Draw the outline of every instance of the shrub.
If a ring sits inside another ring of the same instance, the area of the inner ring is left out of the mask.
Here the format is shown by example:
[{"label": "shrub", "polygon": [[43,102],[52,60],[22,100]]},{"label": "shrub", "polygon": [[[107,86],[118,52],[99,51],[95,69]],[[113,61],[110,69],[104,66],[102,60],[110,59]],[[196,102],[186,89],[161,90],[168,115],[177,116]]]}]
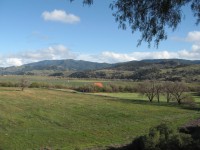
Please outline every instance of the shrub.
[{"label": "shrub", "polygon": [[32,83],[31,83],[29,87],[32,88],[40,88],[41,87],[40,83],[34,82]]},{"label": "shrub", "polygon": [[187,97],[183,99],[183,103],[193,107],[197,106],[196,105],[194,98],[189,95],[187,95]]},{"label": "shrub", "polygon": [[8,82],[1,82],[0,85],[2,87],[15,87],[19,84]]},{"label": "shrub", "polygon": [[102,92],[110,92],[108,93],[113,92],[111,86],[109,85],[105,85],[102,90]]},{"label": "shrub", "polygon": [[132,143],[126,146],[125,146],[118,148],[110,148],[107,150],[188,150],[199,149],[200,147],[200,141],[198,140],[193,139],[191,135],[189,134],[181,133],[176,130],[173,130],[169,125],[163,124],[161,124],[157,126],[150,129],[148,134],[143,136],[137,137],[139,138],[134,139]]}]

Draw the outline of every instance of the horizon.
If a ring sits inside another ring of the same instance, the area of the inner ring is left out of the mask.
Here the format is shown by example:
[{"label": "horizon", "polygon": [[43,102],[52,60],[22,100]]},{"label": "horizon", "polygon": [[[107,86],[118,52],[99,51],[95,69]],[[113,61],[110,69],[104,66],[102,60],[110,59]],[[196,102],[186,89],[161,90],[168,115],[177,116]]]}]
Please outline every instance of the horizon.
[{"label": "horizon", "polygon": [[93,6],[82,6],[82,2],[75,1],[71,3],[66,1],[48,0],[30,0],[26,1],[22,0],[17,1],[7,0],[3,0],[0,2],[1,6],[1,11],[0,16],[2,20],[0,30],[3,36],[0,37],[1,44],[0,47],[0,67],[19,66],[30,63],[45,60],[53,60],[66,59],[83,60],[92,62],[109,63],[114,63],[148,59],[171,59],[175,58],[179,59],[196,60],[200,60],[200,27],[195,25],[195,21],[191,11],[187,6],[183,8],[184,16],[181,23],[174,32],[173,32],[166,27],[168,38],[166,41],[161,41],[158,48],[154,47],[153,45],[149,48],[147,43],[143,42],[141,46],[137,47],[137,41],[140,36],[139,32],[132,34],[130,29],[125,30],[118,29],[118,23],[116,23],[111,11],[108,6],[111,0],[105,1],[95,1]]},{"label": "horizon", "polygon": [[130,61],[118,62],[113,63],[99,62],[91,61],[83,60],[69,59],[63,59],[49,60],[43,60],[35,62],[27,63],[28,64],[23,64],[19,66],[13,66],[15,65],[6,67],[0,67],[1,68],[17,67],[24,66],[22,65],[27,65],[41,62],[46,61],[59,61],[66,60],[79,61],[83,61],[93,63],[100,63],[104,64],[102,63],[110,64],[125,63],[134,61],[138,61],[138,62],[142,61],[146,61],[150,60],[151,61],[155,60],[166,61],[164,60],[175,61],[180,60],[181,62],[181,60],[185,61],[189,61],[193,62],[196,61],[200,61],[200,60],[196,59],[196,60],[183,59],[175,58],[171,58],[167,59],[163,58],[164,59],[149,59],[135,60]]}]

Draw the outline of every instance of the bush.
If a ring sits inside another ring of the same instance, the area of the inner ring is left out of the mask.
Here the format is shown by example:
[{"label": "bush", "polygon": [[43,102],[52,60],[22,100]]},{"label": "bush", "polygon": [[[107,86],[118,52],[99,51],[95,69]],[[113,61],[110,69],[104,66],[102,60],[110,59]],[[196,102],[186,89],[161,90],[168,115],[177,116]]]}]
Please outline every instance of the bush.
[{"label": "bush", "polygon": [[41,86],[39,83],[35,82],[34,82],[30,84],[29,88],[40,88]]},{"label": "bush", "polygon": [[190,106],[195,107],[196,105],[194,98],[189,95],[187,97],[183,99],[183,103]]},{"label": "bush", "polygon": [[109,92],[109,93],[113,92],[113,90],[111,86],[109,85],[105,85],[102,90],[102,92]]},{"label": "bush", "polygon": [[99,92],[103,91],[102,88],[92,85],[83,85],[85,86],[80,86],[74,89],[80,92],[87,92],[91,93],[95,92]]},{"label": "bush", "polygon": [[47,83],[43,83],[33,82],[29,85],[29,88],[48,88],[53,87]]},{"label": "bush", "polygon": [[176,130],[173,130],[169,125],[163,124],[161,124],[157,126],[150,129],[148,134],[137,138],[130,144],[129,145],[118,148],[110,148],[107,150],[187,150],[200,149],[200,143],[199,139],[193,139],[191,135],[189,134],[181,133]]},{"label": "bush", "polygon": [[3,87],[19,87],[19,84],[18,83],[6,82],[0,82],[0,86]]}]

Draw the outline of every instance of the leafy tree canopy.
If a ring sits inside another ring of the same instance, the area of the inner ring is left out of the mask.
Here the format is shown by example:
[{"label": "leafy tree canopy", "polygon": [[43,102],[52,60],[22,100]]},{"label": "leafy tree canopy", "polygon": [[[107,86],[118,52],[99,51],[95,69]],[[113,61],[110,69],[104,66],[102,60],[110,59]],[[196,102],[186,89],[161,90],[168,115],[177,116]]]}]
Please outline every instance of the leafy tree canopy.
[{"label": "leafy tree canopy", "polygon": [[[113,11],[113,15],[115,19],[119,24],[119,28],[121,28],[125,30],[127,27],[130,27],[133,33],[137,31],[141,32],[141,37],[138,41],[138,45],[140,45],[143,41],[147,42],[150,46],[152,41],[154,41],[155,45],[158,46],[160,41],[165,40],[167,39],[166,26],[174,31],[180,23],[184,15],[183,9],[182,8],[186,5],[190,5],[192,11],[194,16],[196,19],[196,25],[199,25],[200,21],[200,0],[113,0],[113,1],[110,5],[110,7]],[[83,0],[83,4],[89,5],[93,5],[93,0]],[[71,2],[75,0],[70,0]]]}]

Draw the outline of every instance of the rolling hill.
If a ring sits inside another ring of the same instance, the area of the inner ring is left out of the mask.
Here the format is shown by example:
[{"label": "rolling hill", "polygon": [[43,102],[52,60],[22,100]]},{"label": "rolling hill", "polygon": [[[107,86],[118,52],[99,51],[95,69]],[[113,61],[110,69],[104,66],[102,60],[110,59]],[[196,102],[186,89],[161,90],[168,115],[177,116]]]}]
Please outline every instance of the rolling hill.
[{"label": "rolling hill", "polygon": [[199,60],[193,61],[189,60],[173,59],[157,59],[155,60],[149,60],[133,61],[115,64],[112,66],[102,70],[97,70],[83,71],[75,72],[69,75],[70,77],[75,78],[96,78],[117,79],[129,79],[137,81],[144,80],[150,80],[154,79],[159,80],[180,81],[185,80],[183,81],[191,82],[195,81],[200,81],[200,62]]},{"label": "rolling hill", "polygon": [[109,67],[113,66],[112,65],[107,63],[99,63],[86,61],[78,60],[66,59],[68,60],[46,60],[38,62],[26,64],[18,67],[13,66],[11,67],[4,68],[0,68],[0,74],[4,75],[15,74],[19,75],[22,74],[34,74],[39,72],[40,73],[45,72],[50,73],[68,71],[77,71],[94,70],[101,69]]},{"label": "rolling hill", "polygon": [[18,67],[14,67],[0,68],[0,74],[3,75],[43,75],[58,76],[62,76],[74,78],[93,78],[116,79],[129,79],[137,81],[140,80],[154,79],[176,81],[184,80],[189,82],[194,81],[200,81],[200,60],[196,60],[192,61],[193,60],[173,59],[152,59],[137,61],[132,61],[120,63],[113,64],[92,62],[87,61],[77,60],[67,59],[69,60],[46,60],[38,62],[23,65]]}]

